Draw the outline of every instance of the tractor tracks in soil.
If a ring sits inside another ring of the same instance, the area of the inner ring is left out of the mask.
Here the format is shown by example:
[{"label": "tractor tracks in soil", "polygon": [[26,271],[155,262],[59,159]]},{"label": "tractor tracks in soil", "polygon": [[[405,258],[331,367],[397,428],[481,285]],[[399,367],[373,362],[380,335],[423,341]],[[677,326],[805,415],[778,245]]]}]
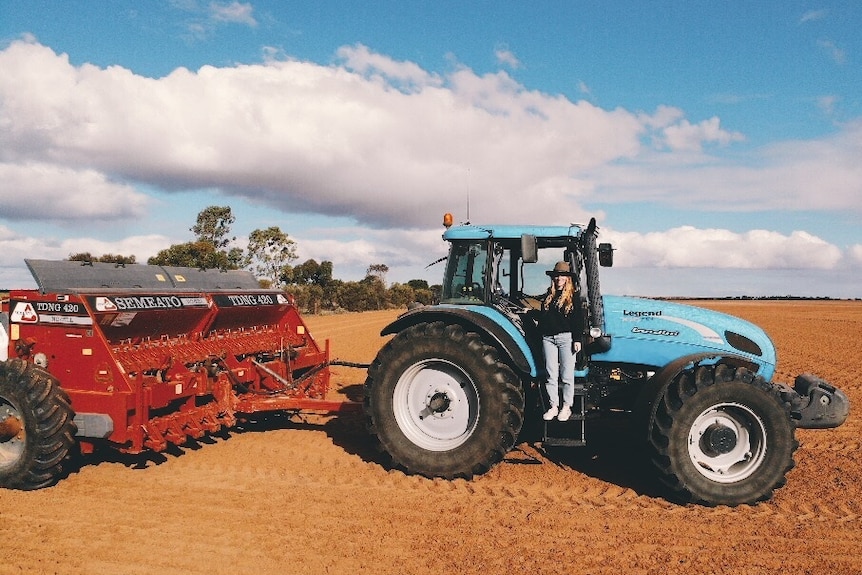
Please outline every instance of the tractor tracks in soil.
[{"label": "tractor tracks in soil", "polygon": [[[384,468],[380,464],[344,450],[323,431],[311,429],[288,429],[238,435],[176,458],[167,464],[160,464],[146,472],[164,489],[172,485],[181,491],[216,490],[226,496],[230,494],[236,497],[265,485],[268,491],[323,494],[336,500],[347,496],[371,502],[408,499],[430,509],[458,501],[469,507],[492,509],[501,505],[512,505],[526,509],[563,508],[573,511],[611,513],[615,512],[644,514],[658,521],[665,517],[675,519],[719,520],[730,513],[737,520],[846,526],[862,524],[862,502],[825,497],[809,499],[786,488],[779,490],[773,500],[756,505],[733,508],[678,505],[656,494],[652,488],[613,483],[580,471],[558,457],[550,457],[537,445],[521,444],[486,475],[467,480],[430,479]],[[811,451],[826,450],[834,454],[858,450],[858,444],[839,446],[825,442],[807,447]],[[132,483],[139,475],[138,470],[126,470]],[[801,479],[795,471],[790,471],[791,484]],[[810,454],[815,460],[821,455]]]}]

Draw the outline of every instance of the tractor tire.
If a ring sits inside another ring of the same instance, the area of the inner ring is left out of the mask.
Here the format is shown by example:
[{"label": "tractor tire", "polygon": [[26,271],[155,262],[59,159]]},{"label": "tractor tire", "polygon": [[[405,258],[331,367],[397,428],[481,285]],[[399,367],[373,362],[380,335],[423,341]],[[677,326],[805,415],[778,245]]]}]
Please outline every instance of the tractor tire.
[{"label": "tractor tire", "polygon": [[63,465],[75,441],[76,426],[73,421],[73,413],[68,398],[56,379],[46,371],[34,365],[17,358],[0,363],[0,486],[13,489],[32,490],[50,486],[58,481],[63,471]]},{"label": "tractor tire", "polygon": [[485,473],[513,447],[523,423],[524,397],[517,377],[510,367],[498,360],[497,349],[484,343],[478,334],[466,331],[460,326],[435,322],[417,324],[399,333],[383,347],[370,367],[365,385],[365,407],[370,434],[377,439],[379,449],[390,457],[392,465],[413,474],[450,479],[466,478]]},{"label": "tractor tire", "polygon": [[714,366],[701,366],[681,372],[659,394],[653,405],[648,438],[652,463],[658,470],[659,478],[678,500],[711,506],[751,504],[770,499],[774,490],[784,485],[787,472],[795,466],[793,455],[799,443],[795,440],[795,427],[787,405],[782,401],[777,388],[744,368],[719,364]]}]

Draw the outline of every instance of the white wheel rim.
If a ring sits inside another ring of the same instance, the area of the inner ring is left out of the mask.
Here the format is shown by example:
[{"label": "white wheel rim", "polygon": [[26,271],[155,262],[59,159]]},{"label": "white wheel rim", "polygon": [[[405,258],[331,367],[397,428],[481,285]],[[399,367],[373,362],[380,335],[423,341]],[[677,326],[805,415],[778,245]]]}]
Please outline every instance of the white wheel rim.
[{"label": "white wheel rim", "polygon": [[475,384],[463,370],[449,362],[436,359],[416,363],[402,374],[395,386],[393,397],[394,416],[401,430],[413,444],[430,451],[447,451],[462,445],[472,434],[478,421],[479,399]]},{"label": "white wheel rim", "polygon": [[702,412],[695,420],[690,430],[688,440],[688,452],[694,466],[703,476],[718,483],[727,484],[738,482],[750,477],[762,464],[767,452],[767,433],[763,420],[749,407],[736,403],[720,403]]}]

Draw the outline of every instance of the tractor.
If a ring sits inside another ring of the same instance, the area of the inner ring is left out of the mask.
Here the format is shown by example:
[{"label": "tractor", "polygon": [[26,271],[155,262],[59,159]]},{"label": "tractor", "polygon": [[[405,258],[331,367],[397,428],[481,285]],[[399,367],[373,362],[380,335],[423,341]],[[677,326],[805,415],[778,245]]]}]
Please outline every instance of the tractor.
[{"label": "tractor", "polygon": [[708,505],[751,504],[771,498],[794,464],[797,428],[830,428],[840,426],[849,414],[849,401],[843,392],[810,372],[798,376],[792,386],[771,381],[776,367],[776,348],[762,329],[740,318],[676,302],[601,294],[599,268],[612,266],[614,250],[610,243],[599,243],[597,222],[570,226],[453,225],[447,213],[443,239],[450,244],[439,304],[413,307],[381,331],[392,336],[369,367],[365,385],[364,407],[371,435],[392,466],[427,477],[468,478],[488,472],[518,443],[527,418],[534,418],[550,401],[543,393],[544,363],[534,316],[548,283],[545,273],[559,259],[568,263],[578,286],[578,308],[583,315],[583,332],[572,335],[580,344],[575,364],[575,407],[568,421],[540,421],[543,446],[586,446],[589,421],[622,416],[627,418],[635,445],[671,499]]}]

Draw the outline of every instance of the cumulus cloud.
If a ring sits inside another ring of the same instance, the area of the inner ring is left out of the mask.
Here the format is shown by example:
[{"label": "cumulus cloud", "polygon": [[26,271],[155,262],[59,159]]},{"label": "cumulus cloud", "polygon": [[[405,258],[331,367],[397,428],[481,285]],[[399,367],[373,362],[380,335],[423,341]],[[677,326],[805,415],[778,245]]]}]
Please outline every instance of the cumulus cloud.
[{"label": "cumulus cloud", "polygon": [[[397,228],[384,230],[363,230],[361,237],[356,237],[356,230],[352,228],[318,228],[306,231],[297,237],[299,260],[311,259],[332,261],[341,278],[351,280],[362,280],[369,265],[385,262],[391,269],[390,280],[404,283],[410,279],[418,279],[417,272],[446,254],[448,246],[441,238],[442,226],[435,230],[410,230]],[[439,265],[426,273],[428,281],[439,281],[443,272]],[[401,270],[414,270],[409,277],[400,277]]]},{"label": "cumulus cloud", "polygon": [[[554,205],[560,224],[579,216],[583,202],[603,183],[639,164],[652,173],[654,162],[668,163],[676,152],[699,153],[706,144],[726,145],[743,139],[741,134],[723,129],[717,117],[693,124],[676,108],[661,106],[653,114],[603,109],[591,103],[526,89],[505,72],[481,75],[459,65],[444,77],[427,72],[414,63],[396,61],[360,45],[340,48],[336,65],[270,59],[261,64],[219,68],[206,66],[195,72],[181,68],[160,79],[145,78],[120,67],[72,66],[67,57],[32,41],[18,41],[0,52],[0,127],[0,161],[25,167],[47,164],[102,173],[106,182],[138,182],[166,190],[211,188],[267,204],[285,212],[351,216],[369,226],[427,226],[427,215],[456,210],[469,194],[472,207],[486,210],[495,221],[548,221],[546,205]],[[687,173],[670,170],[665,178],[639,177],[636,182],[656,182],[668,202],[691,194],[684,186]],[[741,175],[754,180],[768,179],[770,169],[792,168],[786,164]],[[729,187],[725,178],[709,179],[698,173],[696,184]],[[516,201],[531,193],[531,202]]]},{"label": "cumulus cloud", "polygon": [[424,70],[414,62],[396,61],[386,56],[372,52],[365,45],[358,44],[353,46],[345,46],[338,49],[337,54],[346,69],[360,74],[372,81],[384,80],[394,86],[417,91],[429,86],[438,86],[443,82],[439,77]]},{"label": "cumulus cloud", "polygon": [[166,246],[170,243],[168,237],[156,235],[131,236],[114,240],[106,240],[83,236],[84,237],[59,238],[49,234],[41,237],[33,237],[14,231],[6,226],[0,225],[0,267],[20,267],[24,259],[64,259],[75,253],[88,252],[97,255],[109,253],[127,255],[135,255],[138,261],[144,261],[159,251],[153,246]]},{"label": "cumulus cloud", "polygon": [[79,170],[47,163],[34,162],[21,164],[0,163],[0,215],[6,219],[45,220],[118,220],[143,216],[149,203],[146,195],[137,192],[131,185],[111,181],[102,173],[92,169]]},{"label": "cumulus cloud", "polygon": [[577,172],[638,153],[645,126],[641,118],[622,109],[607,111],[593,105],[526,89],[504,73],[480,75],[461,67],[442,80],[409,62],[397,62],[356,45],[338,52],[344,64],[330,67],[290,60],[222,68],[206,66],[195,72],[180,68],[162,79],[145,78],[119,67],[72,66],[67,57],[35,42],[16,42],[0,53],[0,65],[5,72],[0,81],[0,159],[23,166],[50,163],[96,170],[112,180],[141,182],[168,190],[211,188],[265,202],[283,211],[352,216],[370,225],[427,225],[425,208],[436,214],[454,209],[469,190],[476,205],[494,206],[498,215],[507,220],[546,218],[546,213],[517,202],[499,202],[500,197],[516,198],[530,188],[565,206],[581,189]]},{"label": "cumulus cloud", "polygon": [[[278,50],[266,49],[263,63],[191,70],[180,68],[161,78],[146,78],[119,66],[72,65],[67,57],[28,38],[0,51],[0,219],[86,220],[136,218],[147,211],[147,196],[138,189],[152,188],[169,193],[213,188],[225,202],[245,200],[284,213],[348,216],[363,229],[361,239],[336,229],[299,238],[303,258],[342,259],[337,264],[363,270],[372,263],[422,265],[437,248],[414,239],[440,235],[427,232],[448,211],[465,220],[468,201],[472,220],[506,223],[567,223],[587,219],[587,205],[638,202],[716,210],[862,210],[862,121],[840,126],[834,135],[816,140],[786,142],[753,150],[743,164],[715,155],[715,149],[742,141],[744,134],[724,128],[718,117],[690,121],[682,109],[662,105],[652,112],[612,109],[526,88],[505,71],[481,75],[457,63],[445,74],[432,73],[410,61],[398,61],[359,45],[342,47],[330,66],[287,59]],[[660,265],[809,266],[835,265],[837,249],[806,233],[750,232],[749,237],[720,230],[677,229],[655,235],[619,236],[635,259]],[[2,240],[17,260],[52,248],[58,258],[79,251],[135,253],[141,259],[170,244],[167,238],[144,235],[123,243],[68,249],[60,243],[15,236]],[[220,3],[241,17],[243,4]]]},{"label": "cumulus cloud", "polygon": [[788,235],[766,230],[753,230],[742,234],[723,229],[700,229],[690,226],[682,226],[662,232],[643,233],[603,231],[603,239],[609,239],[617,250],[615,264],[624,267],[713,268],[760,269],[832,269],[840,262],[843,256],[839,248],[807,232],[796,231]]},{"label": "cumulus cloud", "polygon": [[682,120],[677,124],[669,126],[664,129],[664,141],[671,150],[680,151],[701,151],[704,143],[716,143],[724,146],[735,141],[742,141],[746,138],[742,133],[725,131],[720,126],[720,118],[714,117],[694,125],[686,120]]},{"label": "cumulus cloud", "polygon": [[702,210],[727,211],[763,211],[771,209],[824,211],[829,210],[861,212],[862,208],[862,164],[858,160],[862,155],[862,120],[843,125],[836,134],[817,140],[789,141],[771,145],[752,151],[744,164],[715,157],[697,155],[693,157],[643,154],[634,160],[605,165],[589,174],[596,187],[596,194],[611,203],[647,201],[687,208],[697,207]]},{"label": "cumulus cloud", "polygon": [[170,243],[169,239],[160,235],[131,236],[110,241],[88,237],[59,238],[48,234],[37,237],[33,237],[15,231],[6,226],[0,225],[0,289],[36,287],[31,275],[24,265],[24,259],[38,259],[61,260],[77,253],[88,252],[95,255],[109,254],[135,255],[138,262],[145,262],[151,256],[155,255],[160,247],[167,247]]}]

